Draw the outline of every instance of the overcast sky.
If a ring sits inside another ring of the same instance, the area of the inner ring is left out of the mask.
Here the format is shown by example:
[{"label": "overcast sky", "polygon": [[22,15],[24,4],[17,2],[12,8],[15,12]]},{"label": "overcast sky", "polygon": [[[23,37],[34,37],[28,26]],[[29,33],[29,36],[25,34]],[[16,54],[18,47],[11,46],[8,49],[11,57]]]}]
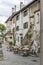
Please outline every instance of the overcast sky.
[{"label": "overcast sky", "polygon": [[0,0],[0,23],[6,24],[5,23],[5,22],[9,16],[10,16],[12,11],[12,6],[13,8],[15,4],[18,11],[19,9],[20,2],[22,2],[23,1],[26,5],[32,1],[33,0]]}]

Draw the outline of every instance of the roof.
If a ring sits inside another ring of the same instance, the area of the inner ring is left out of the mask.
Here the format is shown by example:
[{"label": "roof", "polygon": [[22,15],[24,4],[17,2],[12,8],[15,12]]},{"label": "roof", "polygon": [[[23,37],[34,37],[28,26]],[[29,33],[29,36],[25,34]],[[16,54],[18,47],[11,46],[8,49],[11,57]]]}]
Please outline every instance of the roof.
[{"label": "roof", "polygon": [[14,13],[9,17],[5,23],[6,23],[10,20],[11,21],[13,17],[21,12],[30,6],[34,3],[38,1],[39,2],[41,1],[39,0],[33,0],[33,1],[24,7],[20,10],[15,13]]}]

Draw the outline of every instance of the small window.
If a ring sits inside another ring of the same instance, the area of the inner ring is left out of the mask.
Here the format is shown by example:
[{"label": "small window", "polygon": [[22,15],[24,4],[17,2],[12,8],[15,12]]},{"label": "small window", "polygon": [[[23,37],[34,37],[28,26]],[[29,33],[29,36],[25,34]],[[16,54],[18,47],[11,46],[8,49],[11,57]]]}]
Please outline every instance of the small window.
[{"label": "small window", "polygon": [[21,37],[21,44],[23,40],[23,37]]},{"label": "small window", "polygon": [[38,19],[37,24],[39,24],[39,13],[37,13]]},{"label": "small window", "polygon": [[24,29],[28,28],[28,22],[27,22],[25,23],[24,24]]},{"label": "small window", "polygon": [[9,38],[12,39],[12,37]]},{"label": "small window", "polygon": [[19,26],[17,26],[16,29],[16,31],[19,31]]},{"label": "small window", "polygon": [[24,16],[26,16],[28,13],[26,9],[24,12]]},{"label": "small window", "polygon": [[19,41],[19,36],[18,38],[18,43]]},{"label": "small window", "polygon": [[16,20],[19,20],[19,15],[17,15],[16,18]]},{"label": "small window", "polygon": [[39,21],[36,23],[39,24]]}]

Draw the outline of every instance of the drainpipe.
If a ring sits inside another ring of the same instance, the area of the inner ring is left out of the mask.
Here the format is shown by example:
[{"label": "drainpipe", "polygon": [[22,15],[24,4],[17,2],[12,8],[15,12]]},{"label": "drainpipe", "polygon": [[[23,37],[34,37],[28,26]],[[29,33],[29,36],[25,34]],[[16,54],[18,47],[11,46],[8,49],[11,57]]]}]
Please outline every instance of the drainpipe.
[{"label": "drainpipe", "polygon": [[13,28],[13,36],[14,46],[15,44],[15,28]]}]

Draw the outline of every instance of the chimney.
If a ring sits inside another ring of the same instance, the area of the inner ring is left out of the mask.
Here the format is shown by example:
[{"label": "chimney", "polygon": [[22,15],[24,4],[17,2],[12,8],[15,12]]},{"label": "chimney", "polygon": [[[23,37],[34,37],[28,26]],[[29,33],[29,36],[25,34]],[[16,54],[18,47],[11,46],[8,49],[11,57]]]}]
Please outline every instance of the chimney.
[{"label": "chimney", "polygon": [[20,2],[20,9],[22,9],[25,5],[24,6],[23,2]]},{"label": "chimney", "polygon": [[12,14],[16,12],[16,4],[12,9]]}]

